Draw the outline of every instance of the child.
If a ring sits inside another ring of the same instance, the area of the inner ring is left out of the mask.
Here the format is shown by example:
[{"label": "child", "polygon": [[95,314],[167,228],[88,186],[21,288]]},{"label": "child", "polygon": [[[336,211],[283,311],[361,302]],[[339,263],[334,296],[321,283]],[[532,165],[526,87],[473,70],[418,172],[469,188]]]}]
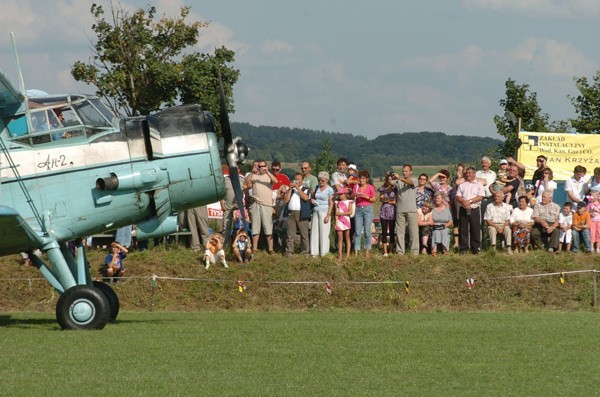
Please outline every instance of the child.
[{"label": "child", "polygon": [[562,247],[562,251],[569,252],[571,249],[573,216],[572,211],[572,202],[566,202],[563,206],[563,211],[558,215],[559,229],[559,243],[557,253],[560,253]]},{"label": "child", "polygon": [[537,198],[535,196],[535,189],[533,185],[532,184],[528,184],[526,185],[525,186],[525,195],[529,200],[529,205],[532,209],[533,208],[537,202]]},{"label": "child", "polygon": [[248,236],[245,230],[239,229],[237,233],[235,238],[233,242],[233,251],[237,258],[239,263],[249,262],[252,258],[252,252]]},{"label": "child", "polygon": [[590,202],[587,207],[590,217],[590,229],[592,248],[592,252],[600,253],[600,192],[592,191],[590,195]]},{"label": "child", "polygon": [[420,240],[421,244],[421,254],[427,254],[428,249],[429,245],[429,238],[431,235],[431,223],[432,225],[431,216],[431,204],[428,202],[424,202],[421,208],[417,209],[417,219],[418,223]]},{"label": "child", "polygon": [[205,265],[205,269],[209,269],[210,265],[213,264],[222,263],[224,268],[228,268],[223,247],[223,237],[219,233],[215,233],[210,236],[209,240],[206,245],[207,247],[205,251],[204,257]]},{"label": "child", "polygon": [[110,247],[110,251],[105,260],[105,267],[103,268],[103,272],[106,277],[122,277],[126,270],[123,266],[122,260],[126,257],[128,250],[117,242],[113,242]]},{"label": "child", "polygon": [[350,164],[347,169],[348,175],[348,177],[345,183],[348,188],[352,190],[355,185],[358,185],[359,180],[357,166],[354,164]]},{"label": "child", "polygon": [[576,253],[579,252],[580,244],[580,239],[582,237],[585,248],[587,252],[591,252],[590,227],[590,215],[587,211],[585,203],[581,202],[578,203],[576,212],[573,216],[572,231],[573,229],[572,236],[573,243],[572,246],[572,252]]},{"label": "child", "polygon": [[507,159],[502,159],[499,163],[499,168],[497,174],[497,178],[491,190],[495,191],[503,189],[506,185],[506,184],[511,182],[515,179],[508,176],[508,169],[509,165]]},{"label": "child", "polygon": [[354,202],[348,199],[349,190],[343,187],[338,189],[337,193],[339,198],[335,203],[335,209],[336,225],[335,227],[337,235],[338,255],[338,260],[342,259],[343,244],[345,241],[346,247],[346,252],[345,259],[349,258],[351,249],[350,236],[350,227],[351,229],[350,216],[352,213]]}]

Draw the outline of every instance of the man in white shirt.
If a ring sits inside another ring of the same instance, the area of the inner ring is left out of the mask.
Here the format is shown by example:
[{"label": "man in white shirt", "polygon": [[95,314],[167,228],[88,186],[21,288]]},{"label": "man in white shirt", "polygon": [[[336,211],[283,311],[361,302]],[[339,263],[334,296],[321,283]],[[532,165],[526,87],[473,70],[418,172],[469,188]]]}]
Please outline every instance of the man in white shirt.
[{"label": "man in white shirt", "polygon": [[[488,205],[493,202],[492,193],[493,193],[490,189],[497,178],[496,172],[491,169],[491,159],[485,155],[481,160],[482,169],[476,172],[476,180],[481,183],[484,187],[485,196],[481,204],[481,215],[483,216],[485,213]],[[485,222],[481,222],[482,230],[482,235],[485,228]]]},{"label": "man in white shirt", "polygon": [[331,184],[335,191],[342,187],[345,187],[348,176],[347,172],[347,168],[349,164],[348,160],[345,158],[339,158],[337,161],[337,171],[332,174],[331,180]]},{"label": "man in white shirt", "polygon": [[587,171],[585,167],[578,164],[574,169],[574,175],[570,178],[565,181],[564,189],[566,194],[566,201],[569,201],[576,205],[578,203],[584,201],[586,194],[588,190],[587,184],[585,179],[585,175]]},{"label": "man in white shirt", "polygon": [[498,233],[504,236],[506,247],[507,254],[512,254],[512,232],[510,228],[510,219],[512,208],[512,206],[503,202],[503,194],[500,190],[493,193],[493,202],[487,206],[484,217],[487,227],[491,246],[496,247],[497,237]]},{"label": "man in white shirt", "polygon": [[460,204],[459,213],[459,236],[460,251],[462,254],[466,253],[470,250],[472,254],[478,254],[481,247],[481,211],[480,204],[485,196],[483,185],[477,181],[475,175],[476,173],[474,167],[468,167],[465,172],[465,181],[458,186],[455,200]]}]

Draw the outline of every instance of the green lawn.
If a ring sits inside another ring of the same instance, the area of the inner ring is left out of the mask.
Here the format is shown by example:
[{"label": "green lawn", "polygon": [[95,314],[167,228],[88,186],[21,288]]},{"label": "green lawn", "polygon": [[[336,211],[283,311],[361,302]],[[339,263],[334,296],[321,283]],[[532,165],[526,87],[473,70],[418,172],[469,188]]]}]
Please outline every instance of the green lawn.
[{"label": "green lawn", "polygon": [[364,313],[352,311],[328,311],[324,312],[197,312],[189,313],[123,312],[115,324],[109,324],[103,331],[89,332],[60,331],[52,314],[0,314],[2,395],[74,395],[368,395],[590,395],[597,394],[598,383],[594,374],[600,363],[600,348],[595,334],[600,327],[600,316],[595,313],[536,312],[522,313],[455,313],[441,312],[419,313]]}]

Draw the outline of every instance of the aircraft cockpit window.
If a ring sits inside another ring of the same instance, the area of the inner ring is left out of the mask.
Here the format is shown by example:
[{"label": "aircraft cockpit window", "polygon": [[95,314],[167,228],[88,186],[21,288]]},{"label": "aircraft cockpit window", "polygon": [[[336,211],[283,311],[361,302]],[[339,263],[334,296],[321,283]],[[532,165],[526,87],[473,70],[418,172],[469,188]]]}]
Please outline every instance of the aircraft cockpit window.
[{"label": "aircraft cockpit window", "polygon": [[57,115],[52,109],[48,109],[44,110],[36,110],[31,113],[32,132],[40,132],[58,128],[62,128],[62,124]]},{"label": "aircraft cockpit window", "polygon": [[110,122],[111,126],[119,125],[119,120],[111,110],[98,98],[89,99],[90,103]]},{"label": "aircraft cockpit window", "polygon": [[75,104],[73,105],[75,110],[85,125],[97,127],[106,127],[110,128],[113,127],[109,120],[94,106],[90,102],[86,101],[81,103]]}]

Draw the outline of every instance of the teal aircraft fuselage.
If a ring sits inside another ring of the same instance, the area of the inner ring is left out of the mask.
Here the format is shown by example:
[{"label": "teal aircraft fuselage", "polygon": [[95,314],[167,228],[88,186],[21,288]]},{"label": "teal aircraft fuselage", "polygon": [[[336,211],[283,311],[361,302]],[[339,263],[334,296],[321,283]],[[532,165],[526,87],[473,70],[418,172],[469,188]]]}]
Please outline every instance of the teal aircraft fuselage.
[{"label": "teal aircraft fuselage", "polygon": [[[172,107],[148,116],[117,119],[97,97],[81,95],[35,95],[16,91],[0,71],[0,213],[0,255],[28,252],[35,266],[61,294],[57,307],[57,318],[62,328],[69,329],[101,328],[118,313],[118,299],[110,288],[92,281],[80,238],[136,223],[138,240],[168,234],[178,230],[176,212],[217,201],[226,194],[213,118],[196,105]],[[68,251],[66,241],[76,240],[77,248],[75,257]],[[31,254],[39,248],[47,257]]]}]

